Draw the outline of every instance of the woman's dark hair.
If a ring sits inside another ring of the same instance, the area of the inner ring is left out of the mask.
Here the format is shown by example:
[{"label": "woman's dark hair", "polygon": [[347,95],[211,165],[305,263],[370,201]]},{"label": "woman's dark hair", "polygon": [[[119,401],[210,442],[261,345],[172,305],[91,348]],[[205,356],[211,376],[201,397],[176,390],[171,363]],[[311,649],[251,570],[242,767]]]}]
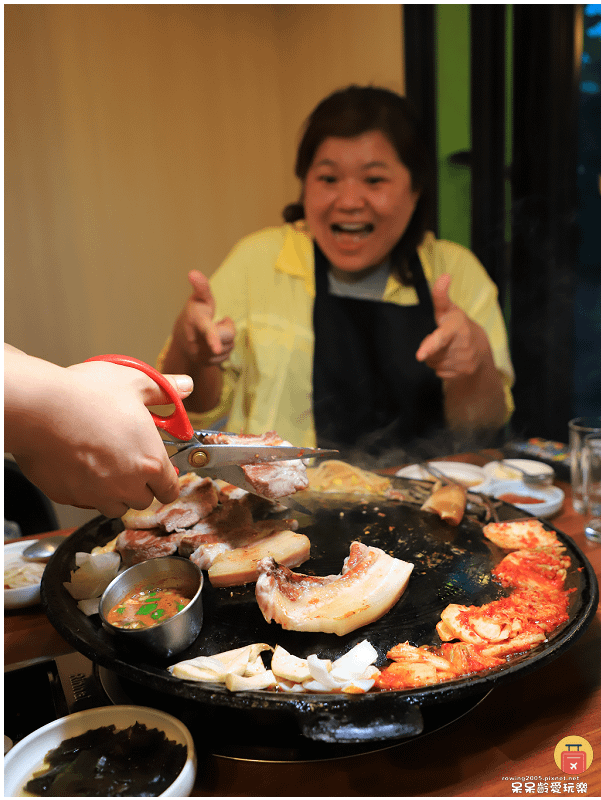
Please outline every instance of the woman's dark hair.
[{"label": "woman's dark hair", "polygon": [[[408,260],[422,240],[431,223],[434,195],[434,163],[420,124],[407,99],[390,90],[381,87],[351,85],[330,95],[320,102],[307,119],[297,153],[295,175],[304,182],[316,152],[323,141],[329,137],[353,138],[370,131],[378,130],[384,134],[395,149],[400,160],[411,173],[412,189],[421,193],[408,227],[393,252],[393,268],[404,283],[412,283]],[[294,222],[305,217],[302,199],[285,207],[283,215],[285,222]]]}]

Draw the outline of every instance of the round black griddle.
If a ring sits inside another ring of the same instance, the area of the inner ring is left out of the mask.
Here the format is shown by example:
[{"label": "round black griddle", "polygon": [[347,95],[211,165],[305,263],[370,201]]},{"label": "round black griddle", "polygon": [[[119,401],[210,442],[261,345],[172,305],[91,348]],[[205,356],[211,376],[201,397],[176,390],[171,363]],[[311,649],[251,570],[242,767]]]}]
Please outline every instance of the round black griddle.
[{"label": "round black griddle", "polygon": [[[589,561],[567,535],[556,532],[572,561],[565,587],[571,590],[568,622],[553,632],[548,641],[494,670],[419,689],[356,695],[322,694],[287,694],[263,691],[231,693],[221,685],[178,680],[165,669],[170,663],[260,642],[282,646],[300,658],[316,652],[321,658],[335,659],[366,638],[379,651],[378,666],[387,664],[386,652],[397,643],[407,641],[415,645],[440,644],[435,628],[442,610],[450,603],[481,605],[503,596],[504,592],[491,578],[491,570],[505,554],[484,538],[481,523],[468,516],[455,528],[413,505],[376,498],[363,501],[349,495],[314,495],[311,515],[297,514],[300,530],[311,538],[311,558],[296,570],[316,575],[339,574],[352,540],[364,541],[414,565],[408,588],[396,606],[382,618],[343,637],[330,634],[285,631],[276,624],[266,624],[254,598],[254,585],[217,590],[205,581],[203,630],[191,647],[166,663],[118,643],[102,629],[97,615],[86,618],[63,586],[75,564],[75,553],[107,543],[123,528],[120,521],[97,517],[70,536],[49,561],[42,580],[41,599],[50,621],[64,638],[89,659],[139,685],[171,697],[173,703],[189,703],[210,729],[211,724],[230,726],[249,724],[257,734],[275,725],[317,742],[344,745],[400,740],[424,733],[424,713],[433,706],[482,697],[496,685],[542,666],[565,651],[580,637],[594,616],[598,602],[598,582]],[[504,503],[499,510],[501,519],[523,517],[525,513]]]}]

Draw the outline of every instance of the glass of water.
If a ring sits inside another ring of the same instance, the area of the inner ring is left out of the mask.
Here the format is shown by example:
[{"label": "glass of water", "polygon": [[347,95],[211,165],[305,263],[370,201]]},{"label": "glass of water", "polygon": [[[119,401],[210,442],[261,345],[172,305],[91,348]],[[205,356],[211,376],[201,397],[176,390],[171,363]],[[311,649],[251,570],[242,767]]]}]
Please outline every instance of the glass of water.
[{"label": "glass of water", "polygon": [[582,472],[582,450],[586,435],[601,435],[601,417],[579,417],[569,421],[568,425],[569,431],[570,464],[572,491],[572,503],[575,511],[580,514],[587,514],[584,492],[584,484]]},{"label": "glass of water", "polygon": [[585,525],[585,534],[590,541],[601,542],[601,434],[589,434],[584,437],[581,460],[583,483],[583,493],[585,505],[585,513],[593,515]]}]

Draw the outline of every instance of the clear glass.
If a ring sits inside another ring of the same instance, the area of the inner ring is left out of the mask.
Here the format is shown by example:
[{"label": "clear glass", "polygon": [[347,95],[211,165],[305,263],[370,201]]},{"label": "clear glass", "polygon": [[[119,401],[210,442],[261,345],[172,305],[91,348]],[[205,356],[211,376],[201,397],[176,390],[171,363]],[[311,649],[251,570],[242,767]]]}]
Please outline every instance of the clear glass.
[{"label": "clear glass", "polygon": [[585,525],[585,535],[592,541],[601,542],[601,435],[595,434],[590,434],[584,437],[581,460],[583,479],[585,508],[585,513],[593,515]]},{"label": "clear glass", "polygon": [[569,433],[570,463],[573,506],[577,513],[583,514],[587,513],[585,500],[582,467],[582,452],[585,436],[590,435],[596,435],[601,436],[601,417],[578,417],[568,422]]}]

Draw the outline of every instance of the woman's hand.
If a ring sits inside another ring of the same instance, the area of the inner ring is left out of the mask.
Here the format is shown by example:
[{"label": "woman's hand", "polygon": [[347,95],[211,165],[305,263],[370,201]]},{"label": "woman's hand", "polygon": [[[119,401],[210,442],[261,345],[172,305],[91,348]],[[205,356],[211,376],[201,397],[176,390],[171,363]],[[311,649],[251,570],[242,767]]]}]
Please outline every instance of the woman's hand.
[{"label": "woman's hand", "polygon": [[[96,509],[109,517],[120,517],[130,508],[143,509],[149,506],[155,496],[162,503],[174,502],[180,492],[177,476],[147,406],[165,404],[168,399],[154,381],[138,370],[103,362],[89,362],[65,368],[5,348],[5,449],[12,453],[24,474],[54,502]],[[193,390],[192,380],[187,376],[168,376],[183,398]]]},{"label": "woman's hand", "polygon": [[483,328],[469,318],[464,311],[451,301],[448,294],[451,278],[449,274],[443,274],[434,284],[431,291],[437,328],[423,340],[416,354],[417,360],[425,362],[443,381],[473,375],[487,357],[491,356],[490,346]]},{"label": "woman's hand", "polygon": [[208,280],[201,272],[194,270],[187,276],[194,290],[174,325],[171,341],[163,360],[163,370],[172,373],[185,373],[191,375],[196,389],[185,402],[186,409],[191,412],[201,413],[212,410],[219,402],[223,385],[223,375],[220,366],[231,354],[235,343],[235,326],[231,318],[225,317],[217,322],[214,321],[215,303]]},{"label": "woman's hand", "polygon": [[445,416],[450,427],[462,430],[485,429],[497,429],[502,426],[506,413],[502,376],[495,366],[491,347],[484,329],[465,314],[448,296],[451,275],[445,274],[438,278],[431,290],[437,328],[422,340],[416,354],[417,361],[422,361],[432,368],[443,382],[445,398]]},{"label": "woman's hand", "polygon": [[213,366],[221,364],[228,358],[234,346],[235,334],[235,325],[228,316],[214,323],[215,303],[208,280],[200,271],[194,270],[187,276],[194,290],[176,323],[174,332],[189,359],[197,365]]}]

